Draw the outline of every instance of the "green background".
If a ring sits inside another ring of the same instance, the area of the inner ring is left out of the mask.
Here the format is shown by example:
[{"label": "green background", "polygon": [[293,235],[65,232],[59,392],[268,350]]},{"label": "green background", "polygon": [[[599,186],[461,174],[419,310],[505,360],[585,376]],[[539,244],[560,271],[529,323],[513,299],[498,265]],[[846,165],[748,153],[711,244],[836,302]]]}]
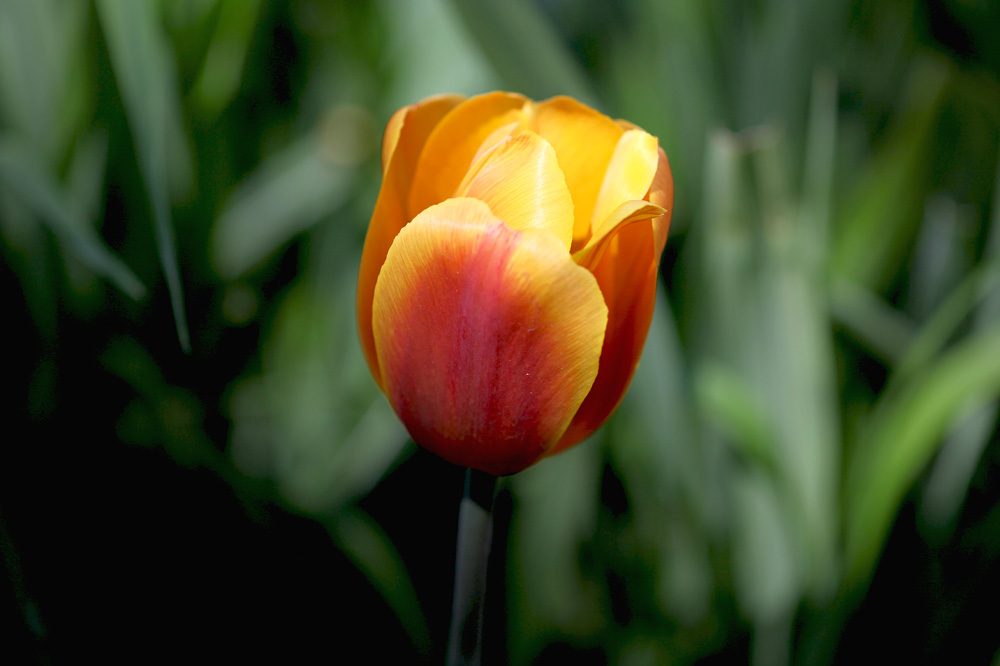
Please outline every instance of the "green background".
[{"label": "green background", "polygon": [[1000,577],[1000,173],[1000,3],[983,0],[618,0],[613,2],[428,0],[1,0],[0,5],[0,235],[5,429],[0,450],[0,660],[10,663],[78,663],[81,655],[140,664],[159,657],[298,663],[317,653],[328,663],[442,663],[445,650],[461,471],[415,449],[370,378],[357,342],[353,295],[361,247],[378,188],[380,131],[393,110],[433,93],[513,89],[536,99],[566,93],[657,134],[672,163],[677,197],[657,308],[640,369],[619,412],[593,438],[502,483],[487,613],[487,664],[670,664],[997,663]]}]

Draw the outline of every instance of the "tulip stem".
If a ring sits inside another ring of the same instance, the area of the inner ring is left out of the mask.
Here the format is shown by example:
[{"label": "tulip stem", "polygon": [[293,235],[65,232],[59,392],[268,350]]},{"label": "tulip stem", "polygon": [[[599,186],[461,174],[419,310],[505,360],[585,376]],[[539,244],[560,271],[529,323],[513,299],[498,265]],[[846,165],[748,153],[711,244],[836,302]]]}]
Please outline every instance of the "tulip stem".
[{"label": "tulip stem", "polygon": [[497,477],[470,468],[466,473],[464,491],[459,512],[453,603],[447,662],[448,666],[480,666],[482,653],[483,613],[485,600],[487,569],[491,545],[493,520],[492,514],[497,484]]}]

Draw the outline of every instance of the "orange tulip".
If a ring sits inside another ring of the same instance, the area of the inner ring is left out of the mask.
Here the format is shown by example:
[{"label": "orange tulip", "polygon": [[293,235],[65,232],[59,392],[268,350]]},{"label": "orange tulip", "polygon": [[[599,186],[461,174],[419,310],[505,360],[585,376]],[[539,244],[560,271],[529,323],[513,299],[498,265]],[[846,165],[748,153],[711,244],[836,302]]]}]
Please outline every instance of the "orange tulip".
[{"label": "orange tulip", "polygon": [[667,236],[674,188],[667,159],[656,138],[627,122],[613,120],[568,97],[556,97],[537,104],[518,94],[495,92],[467,99],[450,95],[433,97],[397,111],[387,123],[382,150],[383,182],[367,234],[360,268],[357,303],[361,342],[372,374],[415,441],[448,461],[496,475],[513,474],[586,438],[606,420],[623,397],[639,359],[653,313],[658,265]]}]

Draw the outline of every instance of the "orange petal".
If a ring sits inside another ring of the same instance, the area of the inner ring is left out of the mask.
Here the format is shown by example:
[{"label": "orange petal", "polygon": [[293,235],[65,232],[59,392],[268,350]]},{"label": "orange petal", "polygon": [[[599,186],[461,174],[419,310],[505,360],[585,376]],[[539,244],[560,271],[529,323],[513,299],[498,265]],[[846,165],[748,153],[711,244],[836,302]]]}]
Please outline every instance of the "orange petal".
[{"label": "orange petal", "polygon": [[[589,394],[560,440],[547,454],[551,455],[565,450],[593,433],[611,414],[624,396],[638,363],[652,317],[655,300],[659,250],[656,245],[653,225],[639,223],[626,225],[615,235],[594,270],[609,309],[609,318],[603,345],[598,376]],[[664,217],[669,218],[669,211]]]},{"label": "orange petal", "polygon": [[558,165],[555,151],[547,142],[535,133],[522,130],[504,139],[482,154],[470,170],[454,196],[476,198],[486,203],[493,214],[514,229],[547,229],[556,235],[568,250],[572,241],[573,227],[573,203],[563,175]]},{"label": "orange petal", "polygon": [[556,97],[540,103],[535,107],[533,129],[554,147],[559,164],[563,172],[574,203],[574,248],[583,244],[591,234],[591,222],[593,210],[607,168],[623,130],[608,117],[568,97]]},{"label": "orange petal", "polygon": [[463,179],[483,141],[498,128],[523,119],[522,108],[530,102],[524,97],[513,93],[493,92],[468,99],[457,107],[442,120],[431,134],[415,170],[408,209],[414,215],[431,205],[438,203],[452,196]]},{"label": "orange petal", "polygon": [[666,210],[667,214],[658,217],[653,221],[654,233],[654,241],[658,258],[662,252],[666,244],[673,207],[674,187],[671,171],[667,157],[663,149],[658,148],[658,163],[648,195],[646,199]]},{"label": "orange petal", "polygon": [[484,203],[475,199],[450,199],[421,213],[399,233],[390,250],[376,285],[373,313],[373,327],[383,385],[391,404],[417,443],[453,463],[497,475],[512,474],[534,463],[559,439],[594,383],[608,312],[594,276],[573,263],[562,243],[547,231],[512,230],[492,214]]},{"label": "orange petal", "polygon": [[626,225],[663,216],[666,211],[662,207],[641,200],[625,202],[612,212],[583,248],[572,255],[575,263],[591,270],[595,268],[615,235]]},{"label": "orange petal", "polygon": [[429,135],[442,118],[462,100],[460,96],[442,94],[398,111],[390,120],[385,134],[383,147],[384,173],[383,181],[366,237],[359,271],[357,305],[360,341],[371,371],[376,380],[380,378],[371,327],[371,306],[375,283],[389,247],[398,232],[410,220],[405,208],[414,169]]},{"label": "orange petal", "polygon": [[403,145],[409,154],[405,158],[407,164],[405,180],[410,181],[424,143],[431,132],[443,116],[465,99],[463,95],[451,94],[442,94],[429,97],[415,104],[404,107],[396,111],[390,118],[383,133],[382,154],[383,177],[387,170],[391,158],[398,144],[404,122],[407,126],[407,134],[411,137],[420,137],[419,142],[411,140]]},{"label": "orange petal", "polygon": [[659,161],[657,138],[639,129],[632,129],[625,132],[618,141],[604,177],[593,211],[590,227],[594,230],[599,229],[609,215],[624,202],[643,199],[650,189]]},{"label": "orange petal", "polygon": [[399,109],[391,116],[387,123],[383,134],[381,158],[382,171],[384,176],[388,168],[389,162],[398,142],[404,119],[412,107],[408,106]]}]

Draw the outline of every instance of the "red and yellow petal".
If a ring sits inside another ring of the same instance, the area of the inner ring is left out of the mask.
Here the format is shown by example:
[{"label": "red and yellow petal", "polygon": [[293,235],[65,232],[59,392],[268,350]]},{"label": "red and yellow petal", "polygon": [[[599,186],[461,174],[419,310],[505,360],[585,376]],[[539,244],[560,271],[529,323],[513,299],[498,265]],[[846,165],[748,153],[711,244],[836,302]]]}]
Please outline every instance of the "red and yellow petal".
[{"label": "red and yellow petal", "polygon": [[493,92],[468,99],[453,109],[435,128],[428,139],[414,173],[407,209],[414,216],[426,208],[453,196],[485,139],[502,126],[521,121],[524,116],[522,109],[528,102],[527,98],[513,93]]},{"label": "red and yellow petal", "polygon": [[608,166],[623,131],[613,120],[569,97],[555,97],[535,105],[531,128],[549,142],[554,148],[574,203],[574,250],[583,245],[591,233],[591,221],[595,204]]},{"label": "red and yellow petal", "polygon": [[423,212],[401,231],[390,248],[374,291],[373,330],[383,387],[394,409],[417,442],[450,462],[499,475],[515,473],[537,461],[559,440],[594,384],[609,314],[595,276],[572,261],[562,242],[548,231],[512,230],[477,199],[452,199]]},{"label": "red and yellow petal", "polygon": [[410,220],[405,209],[413,173],[424,146],[434,128],[463,98],[454,94],[433,97],[399,111],[391,119],[385,133],[383,146],[384,174],[383,181],[366,237],[359,271],[357,304],[360,340],[373,377],[380,378],[371,329],[371,305],[376,280],[383,261],[390,246],[397,233]]},{"label": "red and yellow petal", "polygon": [[569,250],[572,241],[574,217],[572,199],[557,161],[554,149],[536,133],[522,130],[505,138],[483,153],[470,169],[454,196],[476,198],[487,204],[494,215],[514,229],[547,229],[556,235]]}]

